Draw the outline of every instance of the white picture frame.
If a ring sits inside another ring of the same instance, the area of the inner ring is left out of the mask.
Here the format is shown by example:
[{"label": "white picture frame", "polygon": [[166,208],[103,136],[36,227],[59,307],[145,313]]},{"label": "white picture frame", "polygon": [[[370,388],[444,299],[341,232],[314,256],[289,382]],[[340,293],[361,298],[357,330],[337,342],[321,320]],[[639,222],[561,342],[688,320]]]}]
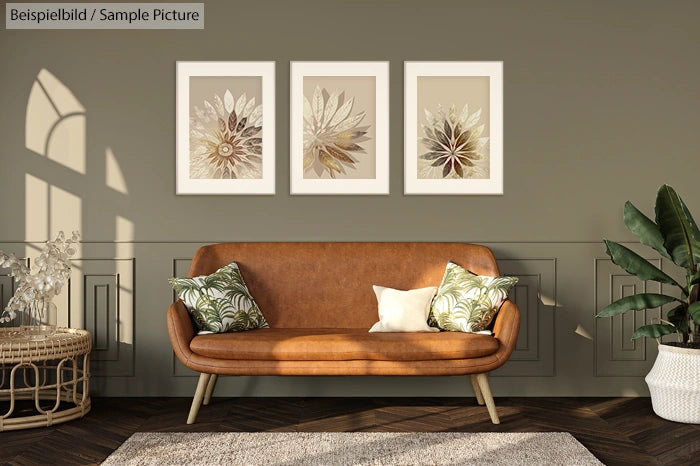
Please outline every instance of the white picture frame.
[{"label": "white picture frame", "polygon": [[[503,195],[503,62],[431,62],[405,61],[404,66],[405,91],[404,108],[404,195]],[[446,119],[450,122],[452,147],[443,152],[439,143],[431,148],[430,135],[440,138],[438,129]],[[459,126],[461,138],[456,137],[458,122],[467,123]],[[472,129],[472,133],[466,128],[469,124]],[[455,110],[451,113],[450,109],[454,104]],[[477,135],[480,125],[482,133]]]},{"label": "white picture frame", "polygon": [[[233,62],[177,61],[176,66],[176,194],[231,195],[275,195],[275,62]],[[241,117],[231,117],[238,109]]]},{"label": "white picture frame", "polygon": [[[290,89],[291,95],[290,118],[290,194],[389,195],[389,61],[357,62],[312,62],[292,61],[290,67]],[[327,121],[322,121],[321,115],[328,115]],[[305,98],[307,107],[307,114],[305,119]],[[356,125],[351,124],[357,119],[361,119]],[[351,110],[345,116],[348,104]],[[333,128],[344,129],[335,133]],[[308,142],[314,137],[314,143]]]}]

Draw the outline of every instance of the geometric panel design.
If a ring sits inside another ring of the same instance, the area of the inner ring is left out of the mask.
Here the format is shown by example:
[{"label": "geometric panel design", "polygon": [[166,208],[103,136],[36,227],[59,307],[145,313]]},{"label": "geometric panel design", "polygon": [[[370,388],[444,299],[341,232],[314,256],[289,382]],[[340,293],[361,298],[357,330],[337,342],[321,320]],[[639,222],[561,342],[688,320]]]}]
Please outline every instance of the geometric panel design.
[{"label": "geometric panel design", "polygon": [[[9,268],[0,268],[0,314],[1,316],[9,301],[13,297],[17,284],[14,278],[10,274],[11,272]],[[16,318],[11,321],[0,325],[2,327],[11,327],[19,325]],[[29,266],[29,260],[24,260],[25,265]]]},{"label": "geometric panel design", "polygon": [[[173,259],[173,264],[172,277],[183,278],[187,278],[192,259],[190,258],[184,258],[180,259]],[[173,303],[178,299],[177,295],[173,289]]]},{"label": "geometric panel design", "polygon": [[539,314],[538,310],[539,304],[537,291],[539,287],[540,276],[532,274],[526,275],[520,273],[518,283],[509,293],[509,298],[518,305],[522,315],[521,324],[515,350],[511,357],[514,360],[527,361],[537,361],[539,358],[538,332]]},{"label": "geometric panel design", "polygon": [[[646,361],[646,347],[644,339],[631,339],[638,326],[644,325],[648,313],[653,312],[658,318],[658,310],[640,310],[638,311],[630,311],[610,319],[612,327],[610,342],[611,356],[611,361]],[[611,288],[612,292],[612,301],[639,293],[647,292],[647,283],[641,281],[634,276],[617,274],[612,276]],[[649,283],[650,287],[659,284]]]},{"label": "geometric panel design", "polygon": [[14,292],[14,278],[7,273],[3,273],[5,274],[0,274],[0,306],[4,309],[7,305],[9,300],[13,296]]},{"label": "geometric panel design", "polygon": [[[14,294],[15,286],[14,278],[10,276],[9,272],[6,272],[7,269],[0,269],[1,273],[0,274],[0,314],[2,314],[9,301]],[[9,322],[2,326],[13,326],[16,324],[11,321]]]},{"label": "geometric panel design", "polygon": [[100,360],[118,360],[118,350],[119,330],[118,326],[110,332],[110,323],[120,321],[117,312],[117,290],[119,286],[119,275],[84,275],[84,306],[85,310],[84,321],[85,328],[91,329],[93,337],[93,351],[99,352],[101,356]]},{"label": "geometric panel design", "polygon": [[521,323],[515,350],[505,365],[489,374],[495,376],[555,376],[554,314],[556,299],[556,259],[499,259],[498,264],[502,275],[517,276],[520,281],[509,291],[509,299],[518,305],[521,313]]},{"label": "geometric panel design", "polygon": [[[596,333],[595,344],[595,376],[645,376],[651,368],[657,353],[657,342],[651,338],[640,338],[632,340],[633,333],[640,326],[657,322],[662,310],[656,309],[632,311],[610,318],[595,318]],[[609,259],[595,259],[595,314],[599,313],[607,305],[621,298],[639,293],[662,293],[661,286],[658,282],[641,280],[623,271]],[[662,259],[646,259],[658,268],[662,267]]]},{"label": "geometric panel design", "polygon": [[91,371],[93,376],[133,377],[135,370],[134,333],[134,275],[135,259],[81,259],[73,261],[72,275],[69,284],[69,297],[67,317],[67,326],[83,328],[91,332],[93,339],[93,346],[91,354]]},{"label": "geometric panel design", "polygon": [[[497,243],[492,246],[503,274],[517,276],[520,281],[508,294],[521,310],[521,326],[515,350],[508,362],[493,374],[492,390],[503,396],[623,396],[648,394],[643,378],[652,366],[657,353],[657,344],[652,338],[631,340],[633,330],[659,316],[659,310],[630,312],[613,318],[595,319],[593,315],[615,299],[644,291],[676,295],[674,286],[638,281],[610,262],[599,242],[557,241],[553,242]],[[74,261],[71,280],[54,302],[58,306],[57,324],[88,329],[94,336],[92,370],[96,382],[91,388],[105,396],[190,396],[196,374],[182,365],[174,356],[164,326],[164,312],[175,296],[165,280],[168,276],[186,277],[198,242],[133,242],[93,242],[80,248],[83,259]],[[289,379],[295,397],[356,390],[374,397],[374,385],[358,379],[295,377]],[[253,378],[250,387],[242,381],[228,380],[222,388],[252,395],[258,392],[267,396],[282,396],[290,391],[275,378]],[[403,396],[421,389],[426,383],[416,380],[416,388],[381,377],[376,390]],[[16,287],[7,269],[0,269],[0,306],[6,306]],[[0,249],[34,257],[41,244],[0,242]],[[672,262],[649,251],[641,251],[642,257],[654,257],[653,263],[680,282]],[[463,393],[463,382],[445,378],[438,388],[446,393]],[[142,258],[136,277],[133,257]],[[138,317],[135,313],[134,289],[138,291]],[[632,243],[629,247],[639,253],[642,245]],[[137,355],[134,337],[139,338]]]},{"label": "geometric panel design", "polygon": [[[191,258],[177,258],[173,260],[173,264],[172,277],[184,278],[187,277],[192,260]],[[172,375],[179,377],[190,377],[199,376],[199,373],[188,368],[179,361],[174,352],[172,352]],[[173,289],[171,302],[174,302],[179,298]]]}]

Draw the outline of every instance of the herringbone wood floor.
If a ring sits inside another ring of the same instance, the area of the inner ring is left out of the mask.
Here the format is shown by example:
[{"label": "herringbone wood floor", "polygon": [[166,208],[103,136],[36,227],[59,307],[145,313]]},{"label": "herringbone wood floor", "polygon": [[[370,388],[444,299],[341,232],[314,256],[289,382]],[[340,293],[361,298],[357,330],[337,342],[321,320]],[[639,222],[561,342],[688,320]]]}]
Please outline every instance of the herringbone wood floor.
[{"label": "herringbone wood floor", "polygon": [[478,406],[472,398],[214,398],[209,406],[202,406],[196,425],[185,425],[190,399],[180,398],[93,398],[93,409],[85,418],[50,427],[0,433],[0,464],[19,465],[58,464],[98,464],[135,432],[162,431],[398,431],[529,432],[562,431],[570,432],[598,458],[607,465],[700,465],[700,426],[664,421],[653,414],[649,398],[495,398],[502,424],[492,425],[485,407]]}]

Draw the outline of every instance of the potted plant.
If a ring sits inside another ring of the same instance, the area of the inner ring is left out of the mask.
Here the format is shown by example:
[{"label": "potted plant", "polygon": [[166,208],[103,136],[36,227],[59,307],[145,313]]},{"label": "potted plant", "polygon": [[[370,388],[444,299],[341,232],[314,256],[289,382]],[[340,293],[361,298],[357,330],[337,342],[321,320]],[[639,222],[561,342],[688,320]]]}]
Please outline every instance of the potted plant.
[{"label": "potted plant", "polygon": [[[619,299],[604,308],[596,317],[612,317],[629,311],[658,308],[665,305],[669,307],[665,318],[656,323],[642,326],[635,331],[632,338],[651,337],[659,341],[659,353],[652,369],[645,379],[650,389],[653,409],[660,417],[679,422],[700,423],[700,304],[698,297],[700,290],[700,232],[686,205],[672,187],[663,184],[658,190],[655,207],[655,222],[648,218],[628,201],[624,206],[624,222],[628,229],[638,237],[642,244],[650,247],[685,271],[685,280],[679,282],[631,250],[617,243],[606,240],[607,253],[615,264],[642,280],[650,280],[673,286],[679,292],[675,294],[641,293]],[[677,334],[677,341],[660,341],[663,336]]]}]

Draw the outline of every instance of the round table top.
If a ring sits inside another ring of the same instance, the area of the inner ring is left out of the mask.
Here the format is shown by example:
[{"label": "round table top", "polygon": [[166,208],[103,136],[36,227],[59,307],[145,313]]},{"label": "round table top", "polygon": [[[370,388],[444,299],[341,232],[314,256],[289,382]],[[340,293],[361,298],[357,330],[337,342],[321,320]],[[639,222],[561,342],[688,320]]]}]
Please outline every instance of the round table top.
[{"label": "round table top", "polygon": [[91,334],[86,330],[62,327],[57,327],[53,333],[40,340],[33,340],[28,338],[21,333],[20,328],[14,327],[12,328],[0,328],[0,363],[4,365],[36,361],[43,361],[85,354],[90,352],[92,344]]}]

